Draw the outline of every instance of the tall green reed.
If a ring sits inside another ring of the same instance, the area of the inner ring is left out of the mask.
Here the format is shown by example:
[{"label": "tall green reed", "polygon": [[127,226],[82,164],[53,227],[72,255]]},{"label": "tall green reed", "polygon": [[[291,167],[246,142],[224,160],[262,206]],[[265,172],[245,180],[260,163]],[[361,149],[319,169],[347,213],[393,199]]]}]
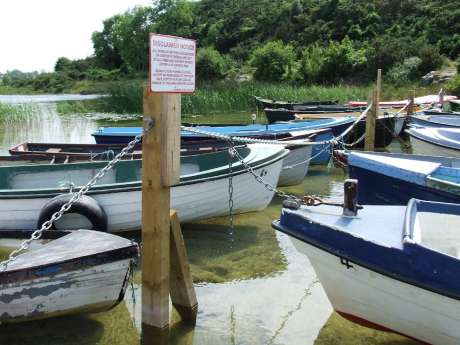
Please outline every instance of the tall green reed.
[{"label": "tall green reed", "polygon": [[33,106],[26,104],[8,104],[0,103],[0,124],[4,125],[7,124],[19,122],[26,120],[34,111]]},{"label": "tall green reed", "polygon": [[[254,82],[246,82],[242,83],[227,81],[208,83],[198,83],[195,94],[182,96],[182,114],[187,115],[201,114],[205,115],[222,112],[226,113],[248,111],[254,111],[256,107],[254,96],[258,96],[271,99],[288,101],[317,100],[336,100],[341,103],[345,103],[351,100],[367,100],[374,85],[331,85],[333,86],[277,84]],[[137,83],[115,85],[106,90],[109,96],[103,100],[108,111],[120,113],[142,113],[142,99],[143,89],[141,83]],[[409,96],[409,90],[416,89],[419,96],[434,91],[428,88],[422,88],[416,85],[402,86],[398,87],[385,84],[382,89],[381,100],[405,99]]]}]

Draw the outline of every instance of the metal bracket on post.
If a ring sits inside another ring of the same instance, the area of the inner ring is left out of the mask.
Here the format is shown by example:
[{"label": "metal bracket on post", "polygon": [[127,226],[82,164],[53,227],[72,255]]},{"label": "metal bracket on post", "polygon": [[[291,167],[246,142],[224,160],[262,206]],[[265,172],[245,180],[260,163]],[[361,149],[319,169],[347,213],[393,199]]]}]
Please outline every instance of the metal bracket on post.
[{"label": "metal bracket on post", "polygon": [[150,129],[154,127],[156,123],[155,118],[152,117],[148,117],[143,120],[146,126],[146,128]]},{"label": "metal bracket on post", "polygon": [[361,207],[357,204],[358,188],[358,180],[354,179],[347,179],[344,183],[344,193],[343,216],[357,216],[358,209],[363,207]]}]

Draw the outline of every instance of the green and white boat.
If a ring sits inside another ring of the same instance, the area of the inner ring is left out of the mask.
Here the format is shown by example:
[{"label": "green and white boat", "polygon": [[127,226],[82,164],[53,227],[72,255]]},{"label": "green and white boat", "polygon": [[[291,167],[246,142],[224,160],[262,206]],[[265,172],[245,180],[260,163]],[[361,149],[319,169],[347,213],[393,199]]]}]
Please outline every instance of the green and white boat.
[{"label": "green and white boat", "polygon": [[[240,213],[264,209],[271,201],[274,193],[256,180],[236,157],[231,157],[227,150],[219,152],[181,157],[181,176],[180,183],[171,189],[171,207],[177,210],[181,221],[192,221],[225,215],[229,213],[229,177],[233,176],[233,213]],[[51,199],[69,191],[71,185],[74,192],[87,183],[99,170],[105,166],[107,162],[77,162],[79,163],[0,166],[0,229],[36,229],[41,210]],[[119,161],[87,194],[94,199],[107,215],[108,224],[107,229],[111,232],[141,229],[141,160],[134,160]],[[273,186],[277,186],[283,160],[290,151],[279,145],[254,144],[238,148],[240,154],[257,175]],[[91,228],[88,220],[78,214],[70,213],[57,222],[56,227],[70,229]],[[230,175],[229,164],[232,160],[232,172]]]}]

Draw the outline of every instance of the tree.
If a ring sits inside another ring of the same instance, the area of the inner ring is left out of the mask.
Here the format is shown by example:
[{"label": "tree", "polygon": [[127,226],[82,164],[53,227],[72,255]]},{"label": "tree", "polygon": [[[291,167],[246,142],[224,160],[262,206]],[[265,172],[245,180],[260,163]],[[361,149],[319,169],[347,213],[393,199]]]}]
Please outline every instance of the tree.
[{"label": "tree", "polygon": [[71,70],[72,63],[73,62],[69,59],[65,57],[62,57],[58,58],[55,64],[54,70],[56,71],[54,72],[61,72],[68,71],[70,68]]},{"label": "tree", "polygon": [[217,50],[211,47],[198,49],[196,60],[196,69],[197,77],[202,80],[212,80],[223,79],[226,75],[230,67],[230,61],[219,53]]},{"label": "tree", "polygon": [[295,57],[293,47],[290,45],[285,45],[280,41],[266,43],[263,47],[255,49],[250,59],[250,63],[255,69],[254,75],[256,79],[266,81],[280,81],[289,79],[292,66],[293,66]]},{"label": "tree", "polygon": [[102,32],[93,32],[91,39],[92,39],[95,54],[94,54],[96,63],[99,67],[109,69],[115,69],[120,68],[123,62],[122,58],[119,53],[115,40],[114,33],[113,29],[115,24],[119,19],[121,15],[117,15],[103,21],[103,28]]}]

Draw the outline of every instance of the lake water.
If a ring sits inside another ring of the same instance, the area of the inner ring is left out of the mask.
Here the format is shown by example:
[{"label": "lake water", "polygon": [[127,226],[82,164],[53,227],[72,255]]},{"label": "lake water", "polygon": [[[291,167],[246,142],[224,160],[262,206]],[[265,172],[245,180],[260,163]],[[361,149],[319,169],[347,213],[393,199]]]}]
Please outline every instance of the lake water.
[{"label": "lake water", "polygon": [[[398,336],[370,330],[351,324],[334,314],[326,296],[307,258],[296,251],[287,236],[274,231],[270,225],[273,220],[279,217],[282,199],[275,198],[268,208],[260,212],[236,215],[234,219],[234,229],[230,229],[228,217],[181,225],[191,265],[199,306],[197,322],[194,328],[180,322],[176,313],[172,311],[171,344],[184,345],[200,345],[271,344],[275,345],[340,344],[410,344],[414,342]],[[91,315],[82,315],[4,326],[0,327],[0,344],[66,345],[70,344],[107,345],[137,344],[139,340],[138,330],[140,319],[140,272],[136,272],[134,282],[126,295],[125,302],[109,312]],[[102,125],[141,125],[140,116],[131,116],[124,121],[125,116],[93,113],[58,115],[55,100],[82,100],[78,97],[66,95],[61,98],[53,95],[46,98],[33,97],[34,109],[25,120],[13,121],[0,125],[0,150],[5,154],[9,147],[22,141],[75,142],[93,143],[92,132]],[[319,166],[312,166],[302,185],[282,189],[287,192],[299,195],[313,194],[338,200],[342,199],[342,182],[347,177],[342,169]],[[250,122],[249,114],[221,115],[187,118],[186,121],[217,122]],[[401,151],[400,143],[396,140],[389,148],[393,151]],[[18,103],[18,97],[8,96],[11,103]],[[0,102],[5,101],[7,97],[0,96]],[[31,100],[23,97],[22,102]]]}]

